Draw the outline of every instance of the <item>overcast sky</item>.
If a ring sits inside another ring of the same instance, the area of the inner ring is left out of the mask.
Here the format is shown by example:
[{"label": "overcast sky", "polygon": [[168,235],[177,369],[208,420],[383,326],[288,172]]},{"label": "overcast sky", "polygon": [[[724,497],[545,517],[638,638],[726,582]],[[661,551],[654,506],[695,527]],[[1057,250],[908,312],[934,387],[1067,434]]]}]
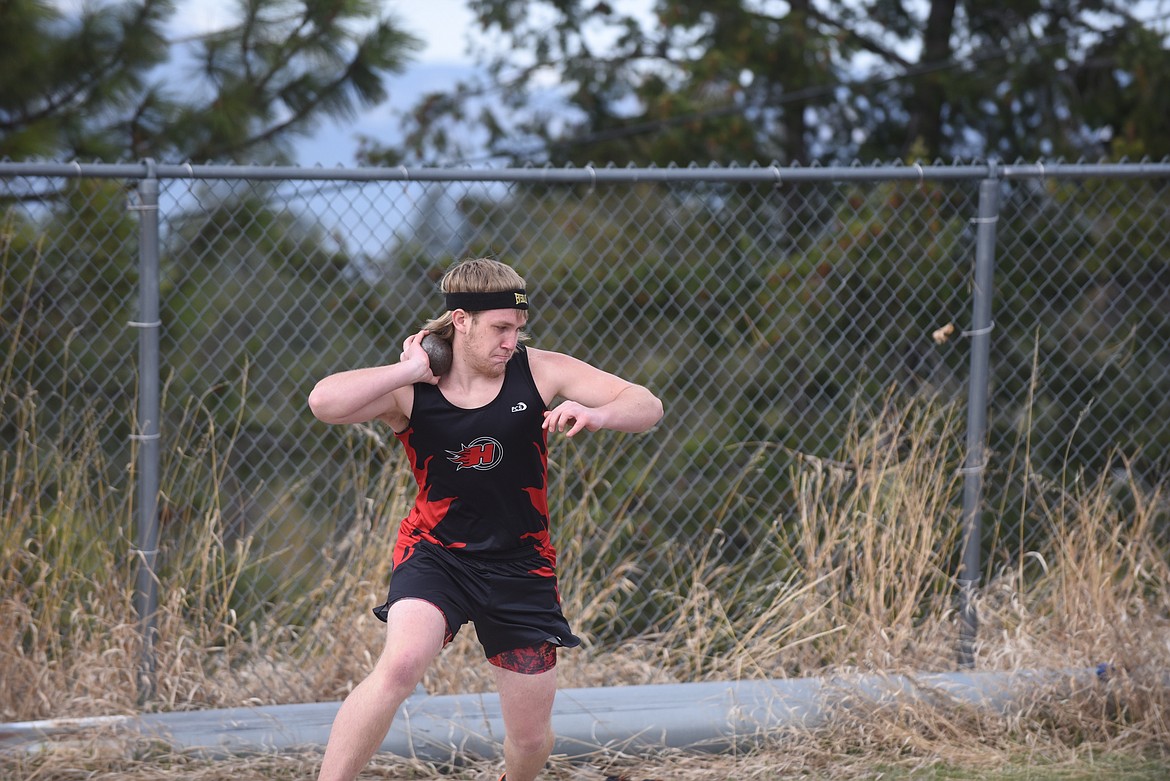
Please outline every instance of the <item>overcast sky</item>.
[{"label": "overcast sky", "polygon": [[[407,29],[425,42],[425,48],[414,56],[419,64],[444,63],[451,64],[467,62],[466,50],[466,35],[472,27],[472,16],[465,0],[392,0],[385,5],[390,14],[400,20]],[[185,0],[179,3],[175,19],[175,36],[190,35],[207,32],[227,25],[233,16],[230,10],[238,0]],[[64,5],[76,0],[62,0]]]},{"label": "overcast sky", "polygon": [[[472,63],[467,52],[467,36],[473,28],[472,15],[465,0],[391,0],[384,4],[389,14],[401,22],[403,27],[424,42],[424,48],[412,54],[412,62],[404,73],[388,77],[389,99],[387,103],[365,112],[354,121],[341,124],[325,121],[313,137],[297,143],[297,163],[307,166],[353,166],[358,134],[390,140],[398,132],[399,120],[396,113],[408,110],[422,94],[447,87],[470,71]],[[228,25],[234,16],[231,10],[240,0],[180,0],[171,30],[174,39],[202,34]],[[63,7],[82,0],[58,0]]]},{"label": "overcast sky", "polygon": [[[412,108],[423,94],[447,89],[472,73],[474,62],[467,52],[469,40],[476,28],[466,0],[382,0],[387,13],[401,22],[403,27],[424,42],[424,48],[412,54],[412,62],[403,74],[391,76],[387,79],[389,98],[386,103],[363,113],[355,121],[342,123],[324,122],[312,138],[297,143],[297,163],[307,166],[353,166],[358,135],[392,141],[399,132],[400,114]],[[228,25],[234,16],[231,10],[241,0],[180,0],[171,33],[175,39],[202,34]],[[610,0],[611,5],[624,12],[650,16],[654,0]],[[62,6],[82,3],[86,0],[56,0]]]}]

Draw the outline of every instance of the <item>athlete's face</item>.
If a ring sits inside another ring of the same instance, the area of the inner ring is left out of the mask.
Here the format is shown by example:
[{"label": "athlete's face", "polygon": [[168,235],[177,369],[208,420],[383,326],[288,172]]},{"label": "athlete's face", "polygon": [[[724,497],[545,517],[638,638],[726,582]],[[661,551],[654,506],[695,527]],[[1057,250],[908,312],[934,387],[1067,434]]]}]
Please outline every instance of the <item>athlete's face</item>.
[{"label": "athlete's face", "polygon": [[475,370],[495,376],[501,375],[504,371],[505,366],[516,350],[521,332],[527,320],[527,314],[524,310],[510,309],[480,311],[469,317],[467,329],[465,333],[465,357]]}]

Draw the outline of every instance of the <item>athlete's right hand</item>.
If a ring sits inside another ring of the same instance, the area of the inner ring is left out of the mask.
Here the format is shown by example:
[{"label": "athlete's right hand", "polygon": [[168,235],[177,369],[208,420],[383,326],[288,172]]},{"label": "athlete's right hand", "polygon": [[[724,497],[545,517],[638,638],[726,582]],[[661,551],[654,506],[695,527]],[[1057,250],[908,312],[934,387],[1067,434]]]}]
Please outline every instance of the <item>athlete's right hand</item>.
[{"label": "athlete's right hand", "polygon": [[439,378],[431,370],[428,355],[421,345],[422,338],[428,333],[425,329],[408,337],[404,340],[399,362],[414,367],[417,374],[416,382],[422,382],[434,385],[439,383]]}]

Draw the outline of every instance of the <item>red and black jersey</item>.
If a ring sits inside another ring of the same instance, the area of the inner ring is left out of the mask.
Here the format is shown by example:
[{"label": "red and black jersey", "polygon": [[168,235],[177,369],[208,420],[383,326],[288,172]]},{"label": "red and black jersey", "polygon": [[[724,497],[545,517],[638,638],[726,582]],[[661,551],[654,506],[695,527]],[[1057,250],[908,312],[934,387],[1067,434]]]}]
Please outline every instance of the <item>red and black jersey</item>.
[{"label": "red and black jersey", "polygon": [[415,544],[424,540],[451,550],[497,559],[516,559],[537,554],[547,563],[543,574],[554,574],[556,555],[550,541],[547,496],[547,436],[541,425],[546,407],[532,377],[526,352],[520,348],[507,364],[502,388],[494,400],[481,408],[467,409],[450,404],[436,386],[426,383],[415,384],[413,409],[408,428],[396,435],[406,449],[419,489],[414,506],[401,524],[394,555],[395,566],[410,557]]}]

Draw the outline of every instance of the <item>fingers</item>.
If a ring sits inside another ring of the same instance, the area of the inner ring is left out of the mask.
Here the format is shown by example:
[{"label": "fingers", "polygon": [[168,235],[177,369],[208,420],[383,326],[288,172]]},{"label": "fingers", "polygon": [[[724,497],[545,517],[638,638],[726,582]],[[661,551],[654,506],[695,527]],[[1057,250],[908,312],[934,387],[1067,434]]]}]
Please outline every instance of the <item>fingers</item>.
[{"label": "fingers", "polygon": [[421,350],[421,341],[427,332],[425,329],[409,336],[404,340],[400,357],[400,361],[406,361],[412,347],[417,347]]},{"label": "fingers", "polygon": [[425,329],[408,337],[404,340],[399,360],[400,364],[412,360],[418,361],[421,357],[422,362],[426,367],[426,374],[419,377],[417,381],[437,385],[440,380],[430,369],[430,359],[426,352],[421,345],[422,338],[428,333]]},{"label": "fingers", "polygon": [[424,329],[407,337],[403,343],[403,351],[406,352],[412,346],[420,344],[422,339],[428,332]]},{"label": "fingers", "polygon": [[[557,408],[544,413],[545,417],[542,427],[549,432],[565,433],[566,437],[571,437],[588,427],[588,410],[580,405],[564,404]],[[577,407],[580,409],[565,409],[571,406]]]}]

